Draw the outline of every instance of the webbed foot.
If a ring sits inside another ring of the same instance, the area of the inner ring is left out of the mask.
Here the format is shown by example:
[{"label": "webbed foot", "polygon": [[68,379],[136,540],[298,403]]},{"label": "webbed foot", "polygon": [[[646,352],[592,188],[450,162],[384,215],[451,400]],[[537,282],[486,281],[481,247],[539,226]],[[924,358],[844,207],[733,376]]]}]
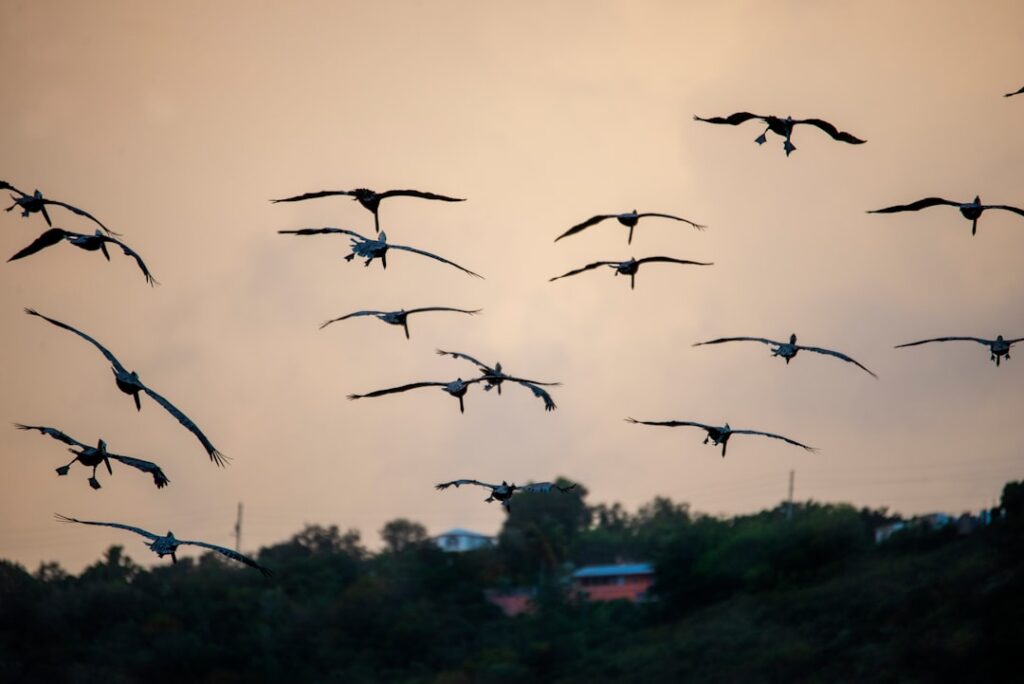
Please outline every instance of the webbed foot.
[{"label": "webbed foot", "polygon": [[101,489],[101,485],[95,477],[90,477],[88,481],[90,486],[95,490]]},{"label": "webbed foot", "polygon": [[68,474],[70,467],[69,465],[68,465],[60,467],[56,469],[56,471],[59,476],[64,476]]},{"label": "webbed foot", "polygon": [[763,133],[762,135],[755,139],[756,144],[762,145],[767,141],[766,134],[767,133]]}]

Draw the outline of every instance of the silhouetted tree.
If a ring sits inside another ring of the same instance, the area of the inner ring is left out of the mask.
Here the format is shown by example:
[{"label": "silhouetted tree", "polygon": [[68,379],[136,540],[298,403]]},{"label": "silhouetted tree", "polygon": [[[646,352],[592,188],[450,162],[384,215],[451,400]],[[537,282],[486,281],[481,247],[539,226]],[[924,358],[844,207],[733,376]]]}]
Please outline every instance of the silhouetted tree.
[{"label": "silhouetted tree", "polygon": [[386,523],[380,532],[386,551],[393,553],[398,553],[422,544],[428,540],[426,528],[422,525],[404,518],[399,518]]}]

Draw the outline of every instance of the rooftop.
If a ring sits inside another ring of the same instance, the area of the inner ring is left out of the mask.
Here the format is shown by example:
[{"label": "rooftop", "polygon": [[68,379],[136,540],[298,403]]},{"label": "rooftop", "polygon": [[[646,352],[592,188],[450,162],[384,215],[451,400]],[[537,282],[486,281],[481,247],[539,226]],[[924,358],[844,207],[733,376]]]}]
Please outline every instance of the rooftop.
[{"label": "rooftop", "polygon": [[586,566],[574,572],[572,576],[575,579],[598,577],[604,577],[628,575],[640,575],[653,574],[654,570],[653,565],[649,563],[632,563],[628,564],[619,564]]}]

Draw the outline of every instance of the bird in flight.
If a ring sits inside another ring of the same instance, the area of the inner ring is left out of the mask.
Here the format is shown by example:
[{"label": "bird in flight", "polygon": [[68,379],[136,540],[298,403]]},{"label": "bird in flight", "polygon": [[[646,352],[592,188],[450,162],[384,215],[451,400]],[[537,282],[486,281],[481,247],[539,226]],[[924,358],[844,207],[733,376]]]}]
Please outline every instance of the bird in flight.
[{"label": "bird in flight", "polygon": [[915,346],[933,342],[958,341],[972,341],[989,347],[990,353],[990,359],[999,367],[1002,357],[1009,361],[1011,348],[1014,344],[1024,341],[1024,338],[1006,339],[1000,334],[995,340],[973,337],[959,336],[932,338],[904,344],[896,345],[895,348],[899,348]]},{"label": "bird in flight", "polygon": [[981,203],[980,196],[976,196],[972,202],[958,202],[935,197],[930,197],[905,205],[897,205],[875,210],[871,210],[866,213],[892,213],[908,211],[915,211],[934,206],[946,205],[957,207],[964,218],[972,222],[971,234],[975,236],[977,228],[977,222],[985,210],[998,209],[1009,211],[1024,216],[1024,210],[1009,205],[986,205]]},{"label": "bird in flight", "polygon": [[711,441],[713,446],[722,445],[722,458],[725,458],[728,441],[733,434],[747,434],[764,436],[784,441],[815,453],[817,449],[780,435],[761,431],[732,429],[728,423],[723,426],[714,426],[688,421],[642,421],[627,417],[628,422],[636,424],[673,427],[684,426],[697,427],[706,431],[707,435],[704,441],[704,445]]},{"label": "bird in flight", "polygon": [[410,338],[407,322],[408,316],[415,313],[440,311],[457,312],[472,315],[480,313],[483,309],[469,310],[447,307],[424,307],[407,310],[403,309],[395,311],[382,311],[370,310],[358,311],[326,321],[319,327],[322,329],[335,322],[346,320],[354,317],[373,316],[388,324],[400,326],[404,329],[406,338]]},{"label": "bird in flight", "polygon": [[559,386],[560,382],[540,382],[511,376],[504,373],[500,362],[491,367],[466,354],[437,349],[437,354],[467,361],[476,365],[486,383],[484,390],[489,391],[496,388],[499,395],[501,394],[501,385],[507,381],[519,384],[531,390],[535,397],[539,398],[544,402],[545,410],[552,411],[558,407],[547,392],[539,386]]},{"label": "bird in flight", "polygon": [[1023,87],[1019,89],[1019,90],[1005,94],[1004,97],[1009,97],[1021,94],[1024,94],[1024,87]]},{"label": "bird in flight", "polygon": [[856,365],[873,377],[877,379],[877,375],[851,357],[836,351],[823,348],[798,345],[796,334],[792,334],[788,342],[783,342],[757,337],[727,337],[696,343],[692,346],[710,345],[738,341],[753,341],[776,347],[771,350],[772,355],[784,358],[787,365],[796,356],[799,351],[807,351],[832,356]]},{"label": "bird in flight", "polygon": [[668,214],[651,212],[639,213],[635,209],[630,213],[596,215],[572,227],[562,234],[555,238],[556,242],[561,239],[578,233],[605,220],[614,218],[621,224],[629,228],[627,243],[631,245],[634,229],[641,218],[650,217],[658,217],[670,219],[687,223],[698,230],[703,230],[707,227],[684,218]]},{"label": "bird in flight", "polygon": [[70,204],[45,198],[38,189],[31,195],[22,191],[5,181],[0,180],[0,190],[11,190],[18,195],[11,194],[14,203],[5,210],[9,212],[16,208],[20,209],[22,217],[27,217],[34,213],[41,213],[48,226],[53,226],[46,205],[60,206],[80,216],[87,218],[95,223],[109,235],[119,235],[108,228],[91,214]]},{"label": "bird in flight", "polygon": [[419,382],[375,391],[364,394],[351,394],[346,397],[350,400],[366,398],[371,398],[393,393],[398,393],[422,387],[440,387],[450,395],[458,399],[460,408],[460,413],[464,413],[464,398],[470,385],[484,381],[483,377],[463,381],[461,378],[451,382]]},{"label": "bird in flight", "polygon": [[511,511],[510,500],[516,492],[537,493],[548,493],[556,490],[562,493],[567,493],[576,487],[575,483],[564,487],[555,483],[547,482],[536,483],[520,486],[503,481],[500,485],[490,484],[470,479],[461,479],[435,485],[435,488],[442,491],[453,485],[457,488],[462,485],[475,485],[490,489],[491,493],[484,501],[489,503],[496,500],[500,502],[507,513]]},{"label": "bird in flight", "polygon": [[549,282],[568,277],[604,266],[609,266],[615,270],[615,277],[621,274],[630,276],[631,289],[635,289],[635,276],[643,263],[672,263],[686,265],[711,266],[714,262],[699,262],[679,259],[663,256],[653,256],[639,259],[631,258],[626,261],[598,261],[549,279]]},{"label": "bird in flight", "polygon": [[111,364],[116,384],[121,391],[133,397],[137,410],[141,410],[140,392],[144,392],[171,414],[187,429],[197,437],[207,452],[211,460],[219,466],[225,466],[227,458],[216,449],[195,423],[165,398],[144,384],[135,371],[129,372],[113,354],[92,337],[66,324],[43,315],[33,309],[26,308],[25,312],[30,315],[39,317],[56,326],[72,332],[94,345]]},{"label": "bird in flight", "polygon": [[160,467],[153,462],[108,452],[106,443],[103,439],[99,439],[97,447],[93,447],[80,442],[70,437],[61,431],[51,427],[31,426],[16,423],[15,428],[22,430],[36,430],[55,439],[73,447],[69,451],[76,456],[71,462],[56,469],[58,475],[63,476],[67,475],[71,465],[77,461],[87,467],[92,467],[93,471],[88,481],[90,486],[94,489],[100,489],[101,485],[96,477],[96,472],[99,465],[105,464],[108,474],[112,475],[113,471],[110,463],[111,459],[152,475],[155,484],[158,489],[167,486],[170,482]]},{"label": "bird in flight", "polygon": [[224,547],[200,541],[177,539],[170,530],[163,536],[157,535],[140,528],[119,523],[86,521],[55,514],[56,519],[60,522],[113,527],[131,531],[152,541],[145,545],[161,558],[170,554],[173,563],[177,563],[176,552],[180,545],[192,545],[211,550],[256,569],[266,577],[273,575],[272,571],[248,557],[229,548]]},{"label": "bird in flight", "polygon": [[407,189],[391,190],[379,192],[364,188],[359,188],[354,190],[327,190],[307,193],[286,198],[271,200],[272,203],[293,202],[332,196],[350,196],[373,214],[375,223],[375,232],[380,232],[378,211],[380,202],[389,197],[397,197],[402,196],[449,202],[463,202],[465,198],[455,198],[428,192]]},{"label": "bird in flight", "polygon": [[86,251],[101,251],[109,262],[110,257],[106,244],[111,243],[120,247],[125,255],[134,258],[148,283],[152,286],[158,284],[146,266],[139,254],[118,239],[104,235],[98,230],[92,235],[77,233],[58,228],[50,228],[29,245],[9,258],[8,262],[24,258],[66,240],[69,243]]},{"label": "bird in flight", "polygon": [[351,230],[328,227],[324,228],[308,228],[296,230],[279,230],[279,234],[311,235],[324,234],[343,234],[351,236],[352,253],[344,257],[346,261],[351,261],[357,256],[366,259],[364,266],[369,266],[376,257],[381,260],[382,265],[386,270],[386,255],[389,249],[403,250],[429,257],[454,267],[472,276],[483,279],[482,276],[446,259],[431,253],[411,247],[387,242],[386,233],[381,232],[378,239],[369,239]]},{"label": "bird in flight", "polygon": [[862,144],[867,142],[848,133],[840,131],[833,125],[826,121],[814,118],[808,119],[793,119],[790,115],[784,118],[775,116],[765,116],[744,112],[739,112],[726,117],[718,117],[704,118],[694,115],[695,120],[714,124],[737,125],[741,124],[752,119],[762,120],[767,126],[766,130],[754,141],[760,145],[767,141],[766,134],[770,131],[784,137],[784,147],[787,158],[796,148],[791,141],[794,126],[800,124],[806,124],[817,127],[835,140],[851,144]]}]

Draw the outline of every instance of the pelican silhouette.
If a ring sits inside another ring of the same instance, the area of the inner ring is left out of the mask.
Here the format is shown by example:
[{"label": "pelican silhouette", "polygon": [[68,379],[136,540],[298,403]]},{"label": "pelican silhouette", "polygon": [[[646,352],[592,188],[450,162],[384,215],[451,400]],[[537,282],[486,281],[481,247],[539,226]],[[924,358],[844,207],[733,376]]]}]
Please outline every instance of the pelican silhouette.
[{"label": "pelican silhouette", "polygon": [[817,449],[780,435],[760,431],[741,429],[732,429],[728,423],[723,426],[713,426],[695,422],[685,421],[642,421],[632,418],[626,418],[628,422],[636,424],[673,427],[684,426],[697,427],[706,431],[707,435],[704,441],[704,445],[711,441],[713,446],[722,445],[722,458],[726,455],[727,442],[732,435],[739,434],[759,435],[781,440],[815,453]]},{"label": "pelican silhouette", "polygon": [[78,462],[87,467],[93,467],[92,475],[88,481],[90,486],[94,489],[100,489],[101,485],[96,477],[96,472],[99,465],[104,464],[109,474],[114,474],[109,460],[114,460],[152,475],[155,484],[158,489],[166,486],[170,482],[159,466],[149,461],[116,454],[107,451],[107,445],[103,439],[99,439],[96,447],[91,447],[72,438],[61,431],[50,427],[25,425],[16,423],[15,428],[22,430],[36,430],[74,448],[67,450],[76,455],[74,459],[66,465],[57,468],[56,472],[61,476],[67,475],[72,464]]},{"label": "pelican silhouette", "polygon": [[63,207],[75,214],[86,218],[94,222],[109,235],[119,235],[108,228],[91,214],[70,204],[63,202],[46,198],[42,194],[37,188],[31,195],[22,191],[5,181],[0,180],[0,190],[10,190],[18,194],[10,196],[15,202],[4,211],[9,212],[16,208],[20,209],[22,217],[28,217],[33,213],[40,213],[44,218],[48,226],[53,226],[46,206],[50,205]]},{"label": "pelican silhouette", "polygon": [[463,202],[465,198],[455,198],[428,192],[407,189],[391,190],[379,192],[364,188],[360,188],[353,190],[327,190],[307,193],[286,198],[271,200],[272,203],[304,201],[305,200],[333,196],[350,196],[373,214],[375,223],[375,232],[380,232],[378,212],[380,202],[389,197],[405,196],[431,200],[450,202]]},{"label": "pelican silhouette", "polygon": [[464,353],[447,351],[438,349],[437,354],[467,361],[476,365],[486,383],[484,390],[489,391],[496,388],[499,395],[501,394],[501,386],[506,381],[516,383],[531,390],[535,397],[539,398],[544,402],[545,410],[552,411],[558,407],[547,392],[539,386],[559,386],[561,382],[542,382],[514,377],[504,373],[500,362],[491,367]]},{"label": "pelican silhouette", "polygon": [[574,226],[555,238],[555,242],[561,239],[578,233],[605,220],[614,218],[621,224],[629,228],[627,243],[631,245],[634,229],[641,218],[650,217],[660,217],[687,223],[698,230],[703,230],[707,227],[684,218],[668,214],[651,212],[638,214],[635,208],[631,213],[596,215],[585,221]]},{"label": "pelican silhouette", "polygon": [[165,398],[144,384],[135,371],[129,372],[110,351],[93,338],[69,325],[43,315],[33,309],[26,308],[24,313],[41,318],[54,325],[74,333],[94,345],[111,364],[116,384],[121,391],[133,397],[137,410],[141,410],[140,392],[144,392],[171,414],[187,429],[195,435],[207,452],[211,460],[219,466],[225,466],[227,458],[217,450],[194,422]]},{"label": "pelican silhouette", "polygon": [[373,316],[386,323],[393,325],[401,326],[404,330],[406,338],[410,338],[407,322],[408,316],[415,313],[440,311],[457,312],[472,315],[480,313],[483,309],[468,310],[446,307],[424,307],[407,310],[403,309],[395,311],[384,311],[368,310],[358,311],[326,321],[319,327],[322,329],[335,322],[346,320],[354,317]]},{"label": "pelican silhouette", "polygon": [[770,131],[784,138],[784,148],[787,158],[796,148],[791,141],[792,130],[796,125],[805,124],[817,127],[835,140],[851,144],[862,144],[867,142],[848,133],[839,131],[834,125],[821,119],[793,119],[790,115],[784,118],[770,115],[766,116],[758,115],[746,112],[740,112],[724,117],[703,118],[695,115],[694,120],[715,124],[738,125],[753,119],[762,120],[767,126],[766,130],[754,141],[760,145],[766,142],[766,134]]},{"label": "pelican silhouette", "polygon": [[86,251],[101,251],[105,258],[110,262],[110,256],[105,243],[111,243],[120,247],[125,255],[134,258],[148,283],[152,286],[158,284],[146,266],[139,254],[118,239],[104,235],[98,230],[92,235],[77,233],[58,228],[50,228],[29,245],[9,258],[8,262],[24,258],[63,241],[67,242]]},{"label": "pelican silhouette", "polygon": [[461,479],[435,485],[435,488],[442,491],[453,485],[457,488],[462,485],[475,485],[490,489],[491,493],[484,501],[488,503],[498,500],[507,512],[511,511],[510,500],[517,492],[536,493],[548,493],[556,490],[562,493],[567,493],[576,487],[575,483],[564,487],[555,483],[547,482],[536,483],[520,486],[503,481],[500,485],[490,484],[470,479]]},{"label": "pelican silhouette", "polygon": [[177,539],[170,530],[163,536],[157,535],[138,527],[110,522],[100,522],[80,520],[58,514],[54,515],[59,522],[112,527],[133,532],[152,541],[145,545],[161,558],[167,555],[171,556],[172,562],[177,563],[176,552],[180,545],[192,545],[211,550],[256,569],[266,577],[272,576],[273,572],[247,556],[228,548],[200,541]]},{"label": "pelican silhouette", "polygon": [[411,247],[387,242],[386,233],[381,232],[378,239],[367,238],[351,230],[327,227],[325,228],[308,228],[296,230],[279,230],[280,234],[310,235],[325,234],[343,234],[351,236],[352,253],[343,258],[347,261],[351,261],[357,256],[366,259],[364,266],[369,266],[373,260],[379,258],[383,266],[386,270],[386,255],[389,249],[403,250],[429,257],[454,267],[472,276],[483,279],[482,276],[437,255]]},{"label": "pelican silhouette", "polygon": [[990,360],[994,361],[998,368],[1000,365],[1002,357],[1010,361],[1010,351],[1012,346],[1017,343],[1024,341],[1024,338],[1008,339],[1004,339],[1003,335],[998,335],[996,339],[992,340],[983,338],[961,336],[943,337],[927,339],[914,342],[897,345],[894,348],[901,348],[915,346],[933,342],[958,341],[971,341],[979,343],[989,347],[990,353]]},{"label": "pelican silhouette", "polygon": [[776,347],[771,350],[772,355],[784,358],[787,365],[796,356],[799,351],[805,351],[832,356],[853,364],[859,367],[877,380],[877,375],[851,357],[836,351],[823,348],[806,346],[797,344],[797,337],[795,333],[790,336],[789,342],[783,342],[757,337],[727,337],[696,343],[692,346],[710,345],[736,341],[753,341]]},{"label": "pelican silhouette", "polygon": [[976,196],[972,202],[958,202],[935,197],[930,197],[905,205],[897,205],[875,210],[871,210],[866,213],[892,213],[908,211],[915,211],[934,206],[946,205],[957,207],[964,218],[972,222],[971,236],[976,234],[978,220],[986,210],[999,209],[1009,211],[1024,216],[1024,210],[1009,205],[986,205],[981,203],[980,196]]},{"label": "pelican silhouette", "polygon": [[470,385],[484,381],[483,377],[463,381],[461,378],[451,382],[420,382],[374,391],[364,394],[351,394],[346,397],[350,400],[366,398],[371,398],[393,393],[398,393],[422,387],[440,387],[450,395],[459,400],[460,413],[464,413],[464,398]]},{"label": "pelican silhouette", "polygon": [[615,275],[629,275],[631,289],[635,289],[635,276],[643,263],[672,263],[686,265],[711,266],[714,262],[699,262],[679,259],[663,256],[653,256],[639,259],[631,258],[626,261],[604,261],[594,262],[582,267],[549,279],[550,282],[604,266],[612,267],[615,271]]}]

